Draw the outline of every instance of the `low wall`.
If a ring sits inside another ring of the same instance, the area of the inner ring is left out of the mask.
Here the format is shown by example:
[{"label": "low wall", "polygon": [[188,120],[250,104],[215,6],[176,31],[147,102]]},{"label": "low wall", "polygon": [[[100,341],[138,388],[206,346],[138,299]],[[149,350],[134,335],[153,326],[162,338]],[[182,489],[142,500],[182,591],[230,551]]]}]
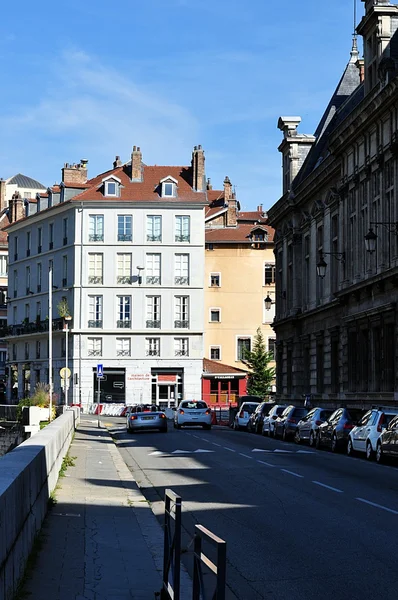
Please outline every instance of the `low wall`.
[{"label": "low wall", "polygon": [[11,450],[15,448],[19,445],[25,440],[25,436],[23,428],[18,423],[13,425],[0,427],[0,457],[4,455]]},{"label": "low wall", "polygon": [[69,449],[75,427],[75,411],[69,410],[39,432],[0,459],[0,599],[12,600],[32,548],[35,537],[40,530],[47,511],[48,500],[57,483],[62,461]]}]

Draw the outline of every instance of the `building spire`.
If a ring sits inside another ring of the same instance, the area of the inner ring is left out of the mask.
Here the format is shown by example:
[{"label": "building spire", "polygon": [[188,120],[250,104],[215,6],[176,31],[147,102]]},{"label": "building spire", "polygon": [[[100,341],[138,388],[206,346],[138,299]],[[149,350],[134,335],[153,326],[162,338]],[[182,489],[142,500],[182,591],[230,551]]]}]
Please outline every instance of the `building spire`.
[{"label": "building spire", "polygon": [[353,0],[354,8],[354,18],[353,39],[353,43],[351,53],[351,57],[350,62],[355,62],[358,60],[359,56],[356,28],[357,14],[357,0]]}]

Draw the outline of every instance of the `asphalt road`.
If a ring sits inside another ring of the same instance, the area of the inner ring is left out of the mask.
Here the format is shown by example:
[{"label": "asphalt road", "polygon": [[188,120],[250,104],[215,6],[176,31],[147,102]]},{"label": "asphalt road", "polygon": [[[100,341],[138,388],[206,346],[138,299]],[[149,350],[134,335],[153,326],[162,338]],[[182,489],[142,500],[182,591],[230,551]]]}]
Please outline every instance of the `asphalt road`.
[{"label": "asphalt road", "polygon": [[200,523],[227,542],[227,597],[242,600],[276,599],[303,600],[377,599],[394,600],[398,597],[398,469],[393,466],[378,465],[359,458],[354,458],[249,434],[215,427],[210,431],[195,429],[174,430],[171,425],[166,435],[155,432],[128,434],[124,428],[124,420],[112,419],[116,424],[110,427],[126,462],[158,517],[163,523],[164,491],[169,487],[183,498],[183,562],[191,570],[194,523]]}]

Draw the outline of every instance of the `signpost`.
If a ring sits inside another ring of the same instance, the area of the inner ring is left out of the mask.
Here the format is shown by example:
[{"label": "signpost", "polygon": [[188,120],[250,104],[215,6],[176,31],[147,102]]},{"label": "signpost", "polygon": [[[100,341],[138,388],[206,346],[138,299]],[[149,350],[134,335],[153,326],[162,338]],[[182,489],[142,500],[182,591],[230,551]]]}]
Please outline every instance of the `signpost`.
[{"label": "signpost", "polygon": [[103,364],[97,364],[97,381],[98,387],[97,394],[98,414],[98,428],[100,428],[100,386],[101,380],[104,376],[103,371]]}]

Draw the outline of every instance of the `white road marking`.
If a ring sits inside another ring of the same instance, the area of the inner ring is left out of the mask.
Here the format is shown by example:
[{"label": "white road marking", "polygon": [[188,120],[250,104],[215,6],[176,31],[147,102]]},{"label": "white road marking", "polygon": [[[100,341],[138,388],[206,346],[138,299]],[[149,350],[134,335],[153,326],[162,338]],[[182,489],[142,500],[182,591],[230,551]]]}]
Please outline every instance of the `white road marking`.
[{"label": "white road marking", "polygon": [[151,453],[149,453],[149,456],[154,455],[163,455],[164,453],[164,452],[157,450]]},{"label": "white road marking", "polygon": [[256,448],[251,451],[253,452],[264,452],[268,453],[273,451],[272,450],[260,449]]},{"label": "white road marking", "polygon": [[300,450],[296,452],[298,453],[296,454],[316,454],[315,452],[311,451]]},{"label": "white road marking", "polygon": [[279,449],[275,449],[274,452],[275,453],[292,453],[292,451],[283,450]]},{"label": "white road marking", "polygon": [[192,452],[194,453],[212,453],[215,451],[204,449],[198,449],[194,451]]},{"label": "white road marking", "polygon": [[312,481],[312,483],[313,483],[320,486],[335,492],[340,493],[344,493],[342,490],[332,487],[317,481]]},{"label": "white road marking", "polygon": [[178,454],[191,453],[191,451],[183,450],[176,450],[171,453],[172,454]]},{"label": "white road marking", "polygon": [[263,464],[270,467],[274,467],[275,465],[265,462],[265,461],[258,460],[255,462],[261,463],[259,464]]},{"label": "white road marking", "polygon": [[282,471],[289,474],[299,478],[302,478],[305,477],[294,472],[290,471],[286,469],[281,469],[281,471]]},{"label": "white road marking", "polygon": [[360,501],[367,504],[377,508],[379,508],[388,512],[398,515],[398,511],[394,510],[379,504],[369,501],[365,499],[357,497],[356,500]]},{"label": "white road marking", "polygon": [[253,457],[247,455],[242,453],[238,453],[242,456],[250,459],[253,459]]},{"label": "white road marking", "polygon": [[220,447],[222,447],[221,444],[216,443],[212,442],[213,445]]},{"label": "white road marking", "polygon": [[236,451],[230,448],[226,447],[224,447],[224,449],[235,453]]}]

